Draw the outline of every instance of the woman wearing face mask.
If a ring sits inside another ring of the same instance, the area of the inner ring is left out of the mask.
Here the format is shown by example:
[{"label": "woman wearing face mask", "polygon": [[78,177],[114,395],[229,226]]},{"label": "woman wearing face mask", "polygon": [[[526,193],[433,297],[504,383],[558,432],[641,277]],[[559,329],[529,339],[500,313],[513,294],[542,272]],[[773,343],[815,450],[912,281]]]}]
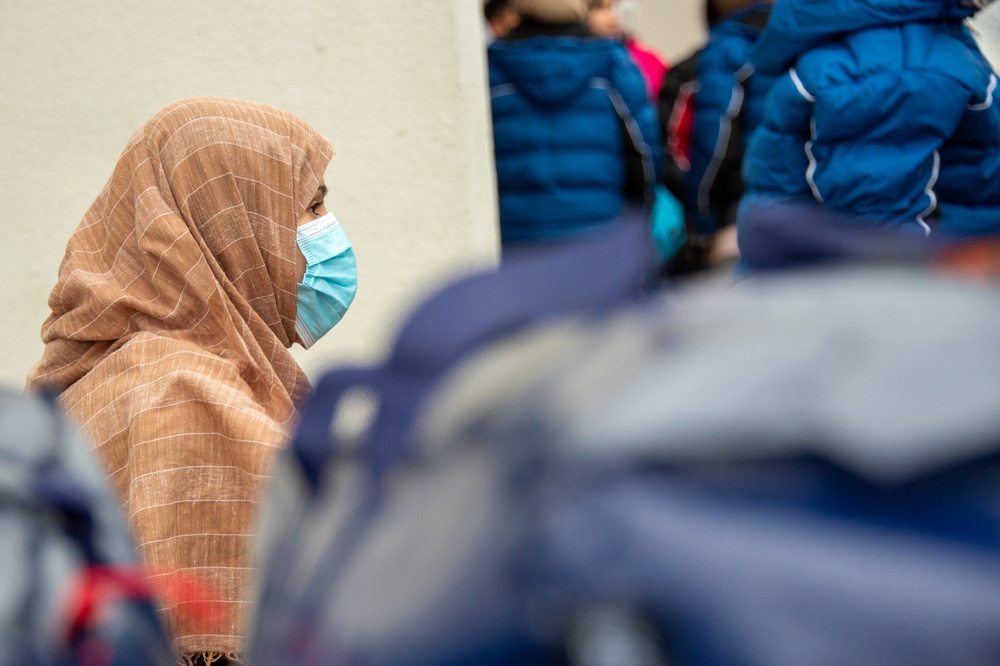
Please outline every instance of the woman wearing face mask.
[{"label": "woman wearing face mask", "polygon": [[168,106],[133,134],[104,188],[69,241],[49,303],[51,312],[42,329],[45,353],[28,378],[28,389],[59,391],[61,404],[92,440],[123,503],[144,560],[161,581],[182,576],[197,587],[207,605],[182,600],[164,601],[164,612],[175,635],[179,656],[191,664],[238,658],[252,573],[248,557],[259,493],[275,452],[286,442],[296,407],[310,389],[305,375],[288,350],[295,341],[307,348],[341,319],[353,299],[357,284],[354,254],[343,230],[325,207],[323,173],[333,153],[328,140],[291,114],[257,103],[217,98],[192,98]]}]

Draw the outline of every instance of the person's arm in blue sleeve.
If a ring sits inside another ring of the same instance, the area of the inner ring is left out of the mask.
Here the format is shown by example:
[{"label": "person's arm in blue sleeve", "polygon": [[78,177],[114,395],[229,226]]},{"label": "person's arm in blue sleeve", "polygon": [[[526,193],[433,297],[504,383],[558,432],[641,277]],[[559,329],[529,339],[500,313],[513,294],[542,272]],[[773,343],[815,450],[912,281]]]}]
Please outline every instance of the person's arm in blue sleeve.
[{"label": "person's arm in blue sleeve", "polygon": [[663,174],[664,155],[657,108],[649,100],[644,79],[638,67],[634,64],[623,45],[622,49],[616,49],[611,81],[614,88],[619,92],[624,109],[618,109],[633,149],[642,156],[643,166],[644,190],[650,193]]},{"label": "person's arm in blue sleeve", "polygon": [[[742,106],[744,91],[737,78],[737,74],[746,63],[750,53],[751,43],[744,38],[731,36],[727,39],[720,38],[710,41],[701,54],[697,76],[699,84],[693,98],[694,120],[691,141],[690,170],[687,175],[688,199],[692,203],[696,226],[701,233],[712,234],[722,225],[717,217],[720,205],[711,198],[724,163],[729,163],[730,146],[734,133],[732,123]],[[738,172],[722,174],[724,178],[738,177]]]}]

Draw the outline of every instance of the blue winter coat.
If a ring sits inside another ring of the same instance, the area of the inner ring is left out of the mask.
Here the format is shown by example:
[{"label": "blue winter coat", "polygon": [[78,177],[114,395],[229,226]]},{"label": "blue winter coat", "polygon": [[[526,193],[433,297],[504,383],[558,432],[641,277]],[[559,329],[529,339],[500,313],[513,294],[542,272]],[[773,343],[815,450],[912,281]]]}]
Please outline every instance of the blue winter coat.
[{"label": "blue winter coat", "polygon": [[1000,110],[993,100],[997,78],[962,21],[974,12],[957,0],[779,0],[751,59],[759,72],[781,75],[768,97],[764,123],[750,142],[743,166],[749,196],[816,200],[833,209],[892,225],[914,225],[928,234],[936,225],[944,232],[965,236],[1000,231]]},{"label": "blue winter coat", "polygon": [[738,182],[745,145],[761,121],[766,97],[775,77],[755,73],[749,65],[750,55],[770,11],[770,3],[761,3],[729,16],[711,27],[707,43],[699,53],[696,78],[697,87],[693,97],[693,120],[690,148],[690,167],[685,179],[687,194],[686,204],[692,213],[692,222],[698,232],[710,235],[732,220],[727,218],[742,193],[743,185]]},{"label": "blue winter coat", "polygon": [[611,40],[562,36],[545,36],[513,41],[499,40],[490,46],[488,54],[501,233],[504,244],[567,238],[610,223],[621,213],[626,200],[626,143],[641,165],[643,185],[650,191],[659,178],[663,156],[655,107],[648,101],[644,80],[622,44]]}]

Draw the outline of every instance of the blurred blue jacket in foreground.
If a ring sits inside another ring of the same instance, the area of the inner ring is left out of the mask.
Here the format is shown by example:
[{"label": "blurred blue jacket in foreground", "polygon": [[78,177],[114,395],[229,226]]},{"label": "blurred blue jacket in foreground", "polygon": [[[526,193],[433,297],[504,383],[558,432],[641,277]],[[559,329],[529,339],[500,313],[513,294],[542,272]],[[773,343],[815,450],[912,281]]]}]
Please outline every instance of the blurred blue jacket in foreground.
[{"label": "blurred blue jacket in foreground", "polygon": [[[791,666],[814,663],[984,665],[1000,662],[1000,355],[1000,285],[933,272],[926,257],[757,274],[725,290],[697,282],[637,300],[649,247],[620,238],[530,257],[455,283],[429,299],[405,325],[387,362],[371,368],[335,369],[322,379],[269,492],[262,550],[263,575],[250,652],[251,664],[490,665]],[[356,443],[330,435],[330,420],[348,390],[370,390],[380,402],[373,424]]]}]

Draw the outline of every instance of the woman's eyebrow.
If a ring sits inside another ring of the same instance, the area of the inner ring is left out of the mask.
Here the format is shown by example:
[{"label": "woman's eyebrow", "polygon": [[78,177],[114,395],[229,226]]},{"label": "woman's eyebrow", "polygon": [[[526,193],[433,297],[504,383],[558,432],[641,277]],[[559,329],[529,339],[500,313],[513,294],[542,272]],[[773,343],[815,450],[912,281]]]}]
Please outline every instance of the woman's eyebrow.
[{"label": "woman's eyebrow", "polygon": [[328,187],[324,184],[325,185],[321,185],[318,189],[318,193],[320,194],[321,198],[325,198],[328,193]]}]

